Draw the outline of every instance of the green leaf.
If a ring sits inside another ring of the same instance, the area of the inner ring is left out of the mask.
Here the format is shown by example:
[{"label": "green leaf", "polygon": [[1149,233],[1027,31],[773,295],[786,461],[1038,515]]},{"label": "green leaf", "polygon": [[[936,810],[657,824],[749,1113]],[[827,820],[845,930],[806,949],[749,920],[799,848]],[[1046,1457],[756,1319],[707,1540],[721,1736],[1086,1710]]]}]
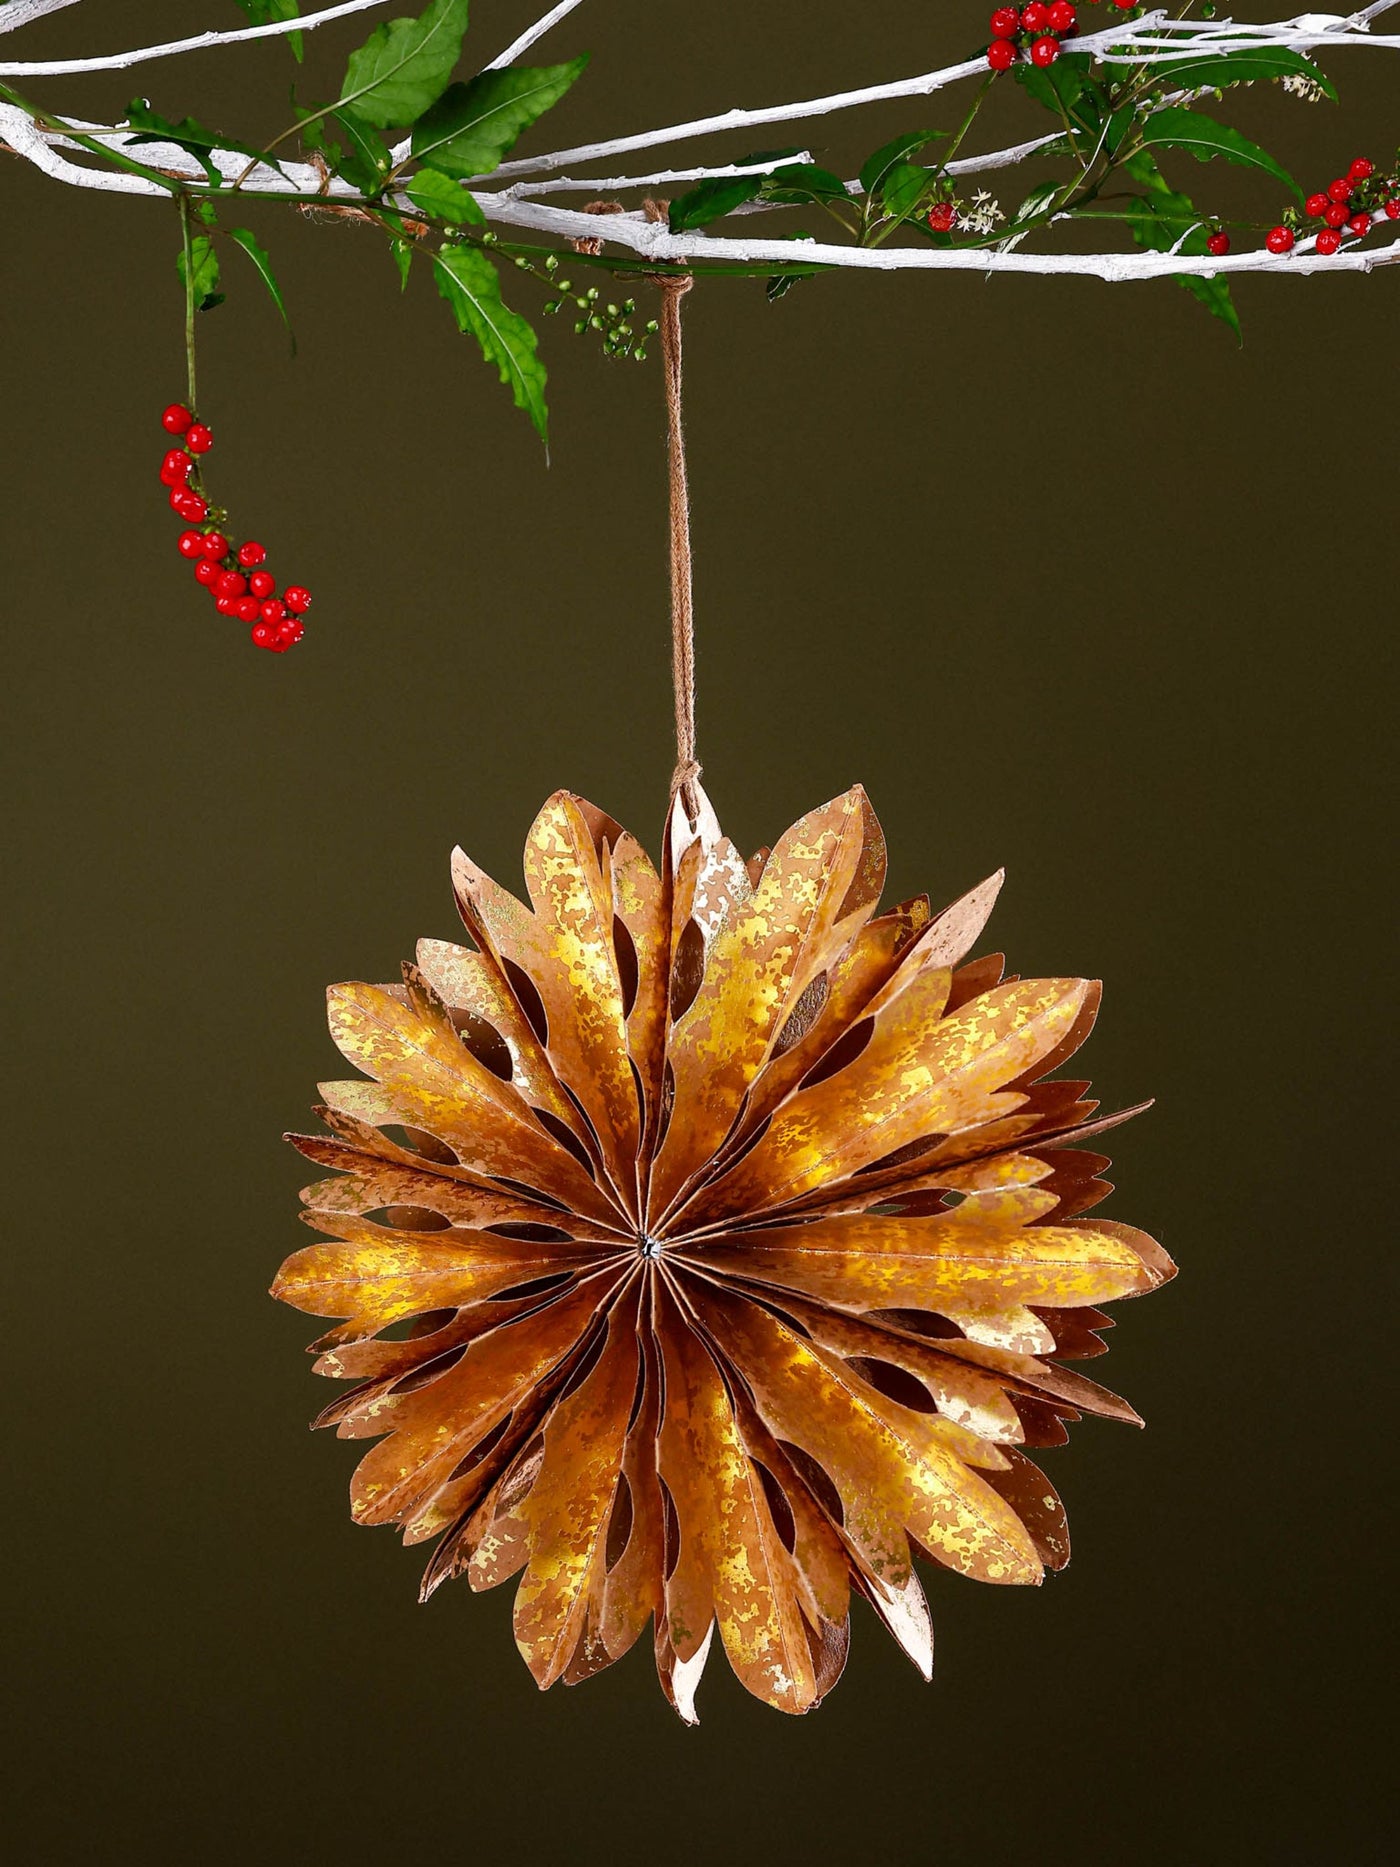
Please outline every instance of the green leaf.
[{"label": "green leaf", "polygon": [[380,218],[390,228],[389,249],[399,275],[401,291],[406,290],[410,274],[415,242],[408,232],[403,218],[392,210],[386,208],[380,210]]},{"label": "green leaf", "polygon": [[811,164],[785,164],[764,180],[762,192],[765,200],[778,204],[802,205],[829,200],[848,200],[844,182],[832,172]]},{"label": "green leaf", "polygon": [[674,233],[701,226],[731,212],[734,208],[756,197],[763,188],[766,177],[754,175],[712,178],[701,182],[696,188],[672,201],[669,210],[669,228]]},{"label": "green leaf", "polygon": [[[1145,197],[1135,197],[1126,204],[1131,234],[1138,244],[1157,252],[1170,252],[1187,228],[1191,229],[1179,250],[1194,257],[1207,252],[1205,225],[1192,225],[1201,218],[1190,198],[1171,189],[1152,155],[1144,149],[1124,163],[1124,170],[1146,189]],[[1242,333],[1227,279],[1174,274],[1177,283],[1199,300],[1212,315],[1225,323],[1242,343]]]},{"label": "green leaf", "polygon": [[1045,210],[1064,187],[1064,182],[1050,181],[1038,185],[1031,190],[1012,215],[1008,229],[1015,229],[1034,219]]},{"label": "green leaf", "polygon": [[412,142],[413,155],[448,174],[464,178],[486,174],[494,170],[522,132],[559,101],[579,77],[588,62],[587,54],[566,63],[542,68],[514,67],[484,71],[466,83],[453,84],[415,126]]},{"label": "green leaf", "polygon": [[1015,81],[1035,100],[1058,115],[1061,109],[1072,111],[1083,92],[1090,64],[1088,55],[1062,55],[1050,67],[1042,68],[1026,62],[1019,62],[1012,68]]},{"label": "green leaf", "polygon": [[348,158],[342,158],[339,164],[341,174],[365,195],[374,196],[381,191],[392,167],[390,151],[376,129],[351,108],[345,108],[335,112],[335,119],[345,131],[354,153]]},{"label": "green leaf", "polygon": [[[220,267],[212,236],[206,233],[195,233],[191,241],[191,269],[196,308],[200,312],[211,310],[224,301],[224,295],[219,291],[220,279]],[[187,272],[185,254],[182,248],[177,257],[177,272],[182,284],[186,283]]]},{"label": "green leaf", "polygon": [[1169,107],[1156,112],[1147,119],[1141,130],[1142,142],[1149,147],[1175,148],[1188,151],[1204,162],[1218,155],[1238,165],[1262,170],[1287,186],[1301,203],[1304,194],[1295,179],[1267,152],[1230,126],[1220,124],[1196,111],[1178,107]]},{"label": "green leaf", "polygon": [[338,171],[345,154],[342,145],[331,137],[329,130],[333,106],[325,103],[304,107],[297,102],[294,93],[292,101],[293,113],[300,128],[300,141],[305,152],[321,154],[332,169]]},{"label": "green leaf", "polygon": [[269,255],[251,231],[246,229],[230,229],[229,236],[247,255],[258,272],[282,319],[291,339],[293,355],[296,349],[295,338],[281,288],[272,270]]},{"label": "green leaf", "polygon": [[152,109],[148,99],[138,97],[130,101],[126,110],[126,122],[133,131],[140,132],[129,139],[133,145],[164,142],[177,146],[195,158],[204,170],[212,186],[221,186],[222,178],[216,165],[210,160],[209,151],[218,148],[268,161],[270,166],[276,166],[275,160],[267,157],[256,147],[207,128],[191,117],[175,122]]},{"label": "green leaf", "polygon": [[883,215],[896,220],[902,220],[912,213],[934,179],[932,170],[904,160],[895,164],[885,172],[878,189],[879,204]]},{"label": "green leaf", "polygon": [[496,365],[502,382],[510,386],[516,406],[526,411],[541,439],[547,441],[547,409],[544,397],[546,371],[537,354],[537,336],[528,321],[503,303],[497,270],[487,256],[475,247],[457,244],[434,254],[438,290],[451,306],[460,330],[474,335],[487,361]]},{"label": "green leaf", "polygon": [[349,59],[343,90],[335,108],[352,106],[361,117],[380,129],[412,124],[440,98],[458,61],[467,24],[468,0],[433,0],[420,18],[395,20],[381,24]]},{"label": "green leaf", "polygon": [[1337,90],[1322,69],[1306,57],[1285,48],[1262,48],[1257,51],[1198,57],[1164,62],[1153,67],[1153,79],[1172,89],[1210,88],[1223,90],[1234,84],[1274,80],[1289,76],[1304,76],[1317,84],[1332,101],[1337,101]]},{"label": "green leaf", "polygon": [[887,172],[897,164],[905,161],[931,141],[945,137],[949,133],[941,131],[919,131],[906,134],[891,141],[872,154],[863,165],[859,173],[860,184],[867,194],[875,194]]},{"label": "green leaf", "polygon": [[1095,149],[1103,132],[1104,117],[1108,107],[1107,95],[1091,76],[1091,59],[1087,54],[1063,55],[1045,70],[1028,63],[1019,63],[1012,69],[1015,79],[1027,93],[1062,120],[1068,119],[1082,148]]},{"label": "green leaf", "polygon": [[[299,0],[237,0],[254,25],[285,21],[299,16]],[[297,32],[287,35],[288,42],[298,62],[302,61],[304,34]]]},{"label": "green leaf", "polygon": [[469,224],[483,226],[487,223],[484,213],[471,193],[456,180],[431,168],[425,168],[409,182],[405,191],[410,199],[431,219],[445,221],[457,225]]}]

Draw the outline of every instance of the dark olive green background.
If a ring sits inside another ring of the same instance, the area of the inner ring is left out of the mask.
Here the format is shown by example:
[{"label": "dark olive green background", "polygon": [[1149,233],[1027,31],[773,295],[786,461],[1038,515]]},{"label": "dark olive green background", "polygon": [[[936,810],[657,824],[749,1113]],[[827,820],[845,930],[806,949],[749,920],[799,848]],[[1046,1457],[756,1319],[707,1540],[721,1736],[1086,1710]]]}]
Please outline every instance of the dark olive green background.
[{"label": "dark olive green background", "polygon": [[[642,1650],[584,1689],[539,1696],[511,1645],[509,1591],[414,1601],[422,1555],[350,1526],[344,1491],[357,1449],[305,1432],[328,1393],[301,1355],[316,1326],[263,1294],[280,1258],[307,1238],[293,1215],[306,1168],[278,1139],[340,1065],[322,1024],[328,980],[390,977],[418,934],[454,935],[446,857],[455,840],[512,886],[525,828],[553,787],[575,787],[657,843],[670,765],[660,369],[613,364],[547,319],[553,464],[420,276],[403,302],[380,241],[250,208],[279,265],[302,343],[295,363],[252,273],[232,254],[229,303],[202,325],[202,408],[219,433],[211,484],[317,600],[305,645],[285,660],[254,653],[189,584],[157,474],[160,408],[183,388],[171,211],[58,187],[9,160],[0,165],[8,1040],[8,1822],[25,1862],[569,1861],[1358,1862],[1379,1851],[1372,1729],[1391,1353],[1382,1325],[1393,1247],[1381,1198],[1390,985],[1384,768],[1392,725],[1397,275],[1243,282],[1244,350],[1172,285],[838,276],[767,307],[757,285],[707,281],[687,305],[703,761],[725,825],[748,847],[860,778],[890,834],[893,892],[951,897],[1003,862],[1010,876],[992,931],[1018,971],[1102,975],[1106,1006],[1086,1058],[1109,1104],[1159,1098],[1115,1143],[1118,1215],[1157,1232],[1183,1268],[1166,1294],[1123,1308],[1104,1375],[1147,1415],[1147,1433],[1090,1422],[1045,1460],[1072,1517],[1075,1563],[1037,1592],[930,1577],[939,1659],[928,1689],[862,1610],[845,1681],[815,1717],[792,1723],[748,1700],[715,1658],[694,1733],[673,1720]],[[933,67],[981,42],[981,6],[589,3],[536,56],[595,49],[595,67],[553,120],[556,143]],[[273,45],[41,88],[47,102],[109,120],[138,84],[166,111],[268,134],[285,122],[289,57]],[[1259,90],[1228,107],[1314,183],[1397,133],[1395,57],[1337,54],[1344,113]],[[242,18],[231,5],[96,1],[0,44],[4,57],[114,48]],[[843,172],[899,128],[952,121],[948,101],[861,113],[819,146]],[[1202,204],[1278,210],[1275,191],[1180,161]],[[321,34],[305,82],[323,97],[369,19]],[[493,56],[532,9],[479,0],[472,43]],[[1014,94],[991,127],[1024,136],[1041,122]]]}]

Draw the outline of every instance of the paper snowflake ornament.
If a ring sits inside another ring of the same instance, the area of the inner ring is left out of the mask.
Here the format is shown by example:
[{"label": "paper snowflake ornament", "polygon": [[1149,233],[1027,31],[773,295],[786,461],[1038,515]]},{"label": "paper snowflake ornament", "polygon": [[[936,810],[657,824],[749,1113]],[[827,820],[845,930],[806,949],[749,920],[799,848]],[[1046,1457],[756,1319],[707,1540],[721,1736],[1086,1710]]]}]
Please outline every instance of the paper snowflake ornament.
[{"label": "paper snowflake ornament", "polygon": [[1069,1556],[1062,1504],[1023,1447],[1055,1444],[1081,1412],[1135,1420],[1127,1405],[1063,1364],[1101,1351],[1102,1303],[1154,1289],[1174,1267],[1141,1231],[1081,1216],[1105,1195],[1104,1158],[1071,1145],[1104,1127],[1082,1083],[1049,1079],[1088,1035],[1100,988],[1080,979],[1003,980],[999,956],[966,963],[998,893],[998,875],[937,916],[923,898],[877,914],[886,858],[880,827],[860,787],[807,816],[745,863],[697,788],[670,813],[661,872],[617,822],[569,793],[549,800],[526,842],[527,907],[456,853],[454,887],[475,949],[425,940],[399,986],[338,985],[329,992],[331,1035],[368,1079],[324,1085],[326,1137],[291,1137],[305,1155],[336,1172],[304,1191],[308,1222],[329,1236],[287,1260],[274,1294],[340,1324],[316,1345],[318,1372],[358,1383],[320,1417],[346,1437],[378,1438],[352,1479],[353,1517],[435,1545],[422,1594],[456,1574],[485,1589],[520,1572],[515,1637],[539,1685],[582,1680],[622,1656],[651,1624],[662,1687],[687,1720],[714,1630],[749,1691],[787,1712],[810,1710],[840,1676],[853,1592],[864,1598],[927,1675],[933,1642],[915,1554],[990,1583],[1034,1583]]}]

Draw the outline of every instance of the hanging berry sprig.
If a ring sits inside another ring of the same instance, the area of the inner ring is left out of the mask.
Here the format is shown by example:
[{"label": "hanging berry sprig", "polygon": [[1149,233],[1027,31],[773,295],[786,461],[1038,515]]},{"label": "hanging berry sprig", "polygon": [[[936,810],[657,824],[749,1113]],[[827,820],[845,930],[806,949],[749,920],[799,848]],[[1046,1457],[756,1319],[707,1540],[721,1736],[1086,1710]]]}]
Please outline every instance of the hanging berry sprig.
[{"label": "hanging berry sprig", "polygon": [[214,297],[209,284],[218,277],[212,266],[212,248],[208,233],[195,233],[192,224],[194,213],[187,193],[178,194],[182,231],[181,272],[185,288],[185,336],[188,402],[168,405],[161,418],[168,443],[159,474],[173,512],[187,523],[176,544],[181,556],[192,565],[196,581],[208,591],[219,614],[246,623],[253,646],[283,654],[304,637],[304,618],[313,598],[303,585],[289,585],[279,593],[275,578],[266,568],[267,550],[257,539],[236,543],[228,535],[228,512],[213,505],[203,481],[203,461],[215,443],[213,429],[198,418],[195,327],[196,314]]}]

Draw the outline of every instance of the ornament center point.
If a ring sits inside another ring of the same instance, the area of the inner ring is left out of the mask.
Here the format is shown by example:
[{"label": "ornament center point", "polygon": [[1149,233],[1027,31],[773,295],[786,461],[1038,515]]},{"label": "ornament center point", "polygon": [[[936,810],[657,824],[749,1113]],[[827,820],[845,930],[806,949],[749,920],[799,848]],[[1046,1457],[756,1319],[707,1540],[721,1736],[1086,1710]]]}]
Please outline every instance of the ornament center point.
[{"label": "ornament center point", "polygon": [[644,1259],[653,1260],[659,1258],[663,1248],[661,1240],[642,1233],[638,1240],[638,1246],[640,1253]]}]

